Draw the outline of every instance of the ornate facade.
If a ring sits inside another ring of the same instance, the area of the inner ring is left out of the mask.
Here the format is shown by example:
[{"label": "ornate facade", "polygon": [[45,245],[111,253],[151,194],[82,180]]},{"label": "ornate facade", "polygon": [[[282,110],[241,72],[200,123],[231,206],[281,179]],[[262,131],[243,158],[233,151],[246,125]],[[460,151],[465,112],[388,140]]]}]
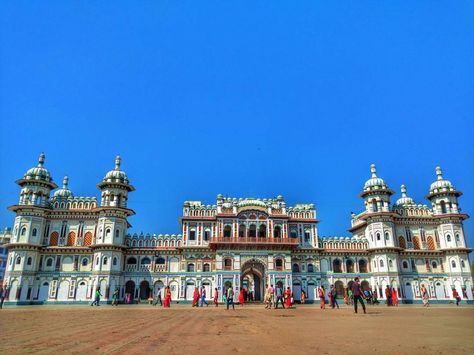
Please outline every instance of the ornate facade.
[{"label": "ornate facade", "polygon": [[462,221],[469,217],[461,211],[458,204],[460,193],[449,180],[444,179],[440,168],[436,168],[437,180],[432,183],[427,197],[432,206],[417,204],[407,195],[405,185],[401,189],[401,197],[393,205],[390,198],[394,193],[376,173],[375,165],[371,166],[372,177],[366,182],[360,195],[364,202],[364,212],[352,214],[351,237],[319,237],[315,205],[309,204],[286,205],[282,195],[274,199],[230,198],[218,195],[215,205],[206,205],[199,201],[184,201],[180,235],[128,234],[128,218],[135,213],[128,206],[128,194],[134,190],[121,166],[120,156],[115,159],[115,166],[97,186],[100,191],[100,202],[94,197],[77,197],[70,191],[68,177],[64,178],[62,187],[58,189],[44,163],[45,157],[41,154],[37,165],[16,182],[21,188],[19,202],[9,208],[16,216],[12,232],[3,235],[9,251],[4,282],[8,289],[7,304],[90,302],[96,288],[100,286],[104,301],[109,301],[114,290],[118,289],[121,302],[145,300],[169,284],[174,302],[191,300],[194,286],[206,286],[208,297],[212,297],[215,288],[221,291],[228,284],[237,289],[244,287],[253,290],[256,300],[262,299],[266,283],[290,285],[297,301],[301,290],[306,291],[308,301],[315,300],[315,288],[334,284],[340,296],[356,275],[361,278],[363,287],[372,289],[383,300],[386,284],[396,288],[401,302],[410,303],[420,301],[420,285],[426,285],[433,300],[444,302],[451,300],[453,287],[466,300],[473,300],[473,286]]}]

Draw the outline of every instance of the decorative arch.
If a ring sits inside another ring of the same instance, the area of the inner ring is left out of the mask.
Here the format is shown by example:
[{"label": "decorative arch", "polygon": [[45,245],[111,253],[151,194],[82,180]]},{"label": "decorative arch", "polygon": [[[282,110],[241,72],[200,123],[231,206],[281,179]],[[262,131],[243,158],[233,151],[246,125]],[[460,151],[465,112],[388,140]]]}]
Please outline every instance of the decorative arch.
[{"label": "decorative arch", "polygon": [[427,241],[428,249],[431,250],[435,250],[435,244],[432,236],[428,236]]},{"label": "decorative arch", "polygon": [[50,241],[49,245],[52,246],[57,246],[58,244],[59,235],[58,232],[53,232],[50,237]]},{"label": "decorative arch", "polygon": [[87,246],[91,246],[92,244],[92,233],[90,232],[86,232],[84,236],[84,244],[82,245]]},{"label": "decorative arch", "polygon": [[413,239],[413,241],[414,249],[417,250],[421,249],[419,237],[417,236],[416,235]]},{"label": "decorative arch", "polygon": [[76,242],[76,236],[74,232],[72,231],[68,233],[67,240],[67,246],[74,246]]},{"label": "decorative arch", "polygon": [[403,236],[399,236],[398,240],[399,242],[399,247],[405,249],[406,249],[406,245],[405,238]]}]

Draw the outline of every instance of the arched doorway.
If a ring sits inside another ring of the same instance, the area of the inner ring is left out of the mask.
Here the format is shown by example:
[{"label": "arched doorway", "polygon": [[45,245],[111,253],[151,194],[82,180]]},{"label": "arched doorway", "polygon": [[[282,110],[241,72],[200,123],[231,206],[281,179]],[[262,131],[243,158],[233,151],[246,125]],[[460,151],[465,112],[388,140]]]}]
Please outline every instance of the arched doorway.
[{"label": "arched doorway", "polygon": [[39,292],[38,301],[43,302],[47,301],[49,296],[49,283],[44,281],[40,288]]},{"label": "arched doorway", "polygon": [[342,281],[339,280],[335,282],[336,293],[338,298],[343,298],[344,296],[344,286]]},{"label": "arched doorway", "polygon": [[140,300],[147,300],[150,296],[150,291],[149,282],[145,280],[141,282],[140,287],[140,295],[139,293]]},{"label": "arched doorway", "polygon": [[252,293],[252,299],[255,301],[263,301],[264,289],[265,271],[265,267],[260,261],[254,260],[249,260],[242,265],[241,272],[241,287],[246,288],[248,292]]},{"label": "arched doorway", "polygon": [[128,303],[132,303],[134,299],[135,285],[135,283],[131,280],[130,280],[126,282],[125,287],[125,302]]}]

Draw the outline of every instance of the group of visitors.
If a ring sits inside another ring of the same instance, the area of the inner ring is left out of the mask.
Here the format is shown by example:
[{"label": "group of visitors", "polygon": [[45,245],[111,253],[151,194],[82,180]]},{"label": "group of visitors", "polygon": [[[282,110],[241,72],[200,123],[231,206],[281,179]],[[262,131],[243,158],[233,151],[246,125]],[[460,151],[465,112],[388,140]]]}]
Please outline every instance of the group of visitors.
[{"label": "group of visitors", "polygon": [[387,306],[398,306],[398,296],[397,289],[388,285],[387,285],[385,290],[386,302]]},{"label": "group of visitors", "polygon": [[265,309],[271,309],[272,305],[277,310],[280,302],[283,309],[287,308],[291,308],[294,302],[293,294],[289,286],[285,291],[282,285],[278,284],[276,289],[272,283],[270,286],[267,285],[264,298]]}]

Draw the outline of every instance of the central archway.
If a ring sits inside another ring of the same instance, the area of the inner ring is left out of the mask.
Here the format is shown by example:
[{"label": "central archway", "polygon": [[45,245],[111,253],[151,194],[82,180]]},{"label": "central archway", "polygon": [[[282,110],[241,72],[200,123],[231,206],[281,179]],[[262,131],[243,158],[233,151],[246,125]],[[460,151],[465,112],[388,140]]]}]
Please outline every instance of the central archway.
[{"label": "central archway", "polygon": [[241,287],[245,288],[251,296],[251,300],[256,301],[262,301],[263,299],[265,284],[265,267],[263,263],[257,260],[252,259],[244,263],[241,268]]}]

